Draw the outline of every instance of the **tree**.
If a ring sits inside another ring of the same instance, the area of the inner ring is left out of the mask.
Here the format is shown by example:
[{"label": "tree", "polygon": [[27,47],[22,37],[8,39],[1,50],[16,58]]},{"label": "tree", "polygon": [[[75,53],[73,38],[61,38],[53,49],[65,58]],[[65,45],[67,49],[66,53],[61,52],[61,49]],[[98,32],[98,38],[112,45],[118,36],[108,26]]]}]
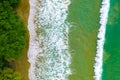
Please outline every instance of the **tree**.
[{"label": "tree", "polygon": [[26,44],[26,42],[25,44],[27,38],[26,35],[26,28],[24,27],[24,23],[21,21],[20,21],[19,17],[15,11],[16,6],[18,5],[20,0],[0,0],[0,80],[20,80],[20,78],[19,74],[12,69],[11,66],[12,61],[16,60],[15,59],[19,58],[21,54],[23,49],[25,48]]},{"label": "tree", "polygon": [[12,61],[16,59],[17,58],[19,58],[22,52],[22,51],[25,47],[26,43],[25,44],[26,40],[26,30],[24,26],[23,22],[21,22],[17,14],[14,10],[12,6],[10,5],[14,3],[15,4],[17,4],[17,0],[3,0],[2,4],[0,1],[0,14],[1,12],[0,17],[0,56],[4,56],[6,58],[3,58],[7,61]]},{"label": "tree", "polygon": [[3,69],[4,70],[0,69],[0,80],[21,80],[20,77],[19,73],[15,72],[10,68],[5,68]]}]

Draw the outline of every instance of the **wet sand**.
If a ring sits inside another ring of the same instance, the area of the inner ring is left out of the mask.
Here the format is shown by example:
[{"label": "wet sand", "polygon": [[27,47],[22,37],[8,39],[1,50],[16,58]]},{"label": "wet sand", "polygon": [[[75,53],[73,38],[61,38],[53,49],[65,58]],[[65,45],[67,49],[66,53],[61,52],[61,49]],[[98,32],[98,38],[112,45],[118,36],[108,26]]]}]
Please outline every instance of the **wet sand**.
[{"label": "wet sand", "polygon": [[17,7],[17,12],[20,17],[21,20],[24,21],[25,26],[27,30],[27,35],[26,46],[24,50],[23,51],[22,55],[19,59],[14,62],[14,67],[16,71],[20,73],[21,79],[22,80],[30,80],[28,78],[28,74],[29,64],[27,55],[29,44],[29,34],[27,26],[28,26],[28,22],[29,10],[30,6],[29,8],[29,0],[21,0],[21,2],[18,8]]}]

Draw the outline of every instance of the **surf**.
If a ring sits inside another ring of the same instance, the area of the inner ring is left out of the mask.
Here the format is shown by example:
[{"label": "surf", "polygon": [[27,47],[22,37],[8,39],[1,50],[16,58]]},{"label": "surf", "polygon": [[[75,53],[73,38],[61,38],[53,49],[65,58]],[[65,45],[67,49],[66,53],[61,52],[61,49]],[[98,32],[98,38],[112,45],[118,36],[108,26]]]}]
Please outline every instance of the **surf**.
[{"label": "surf", "polygon": [[94,69],[95,74],[94,77],[95,80],[101,80],[102,70],[102,65],[103,53],[103,49],[105,38],[106,24],[107,24],[108,14],[110,6],[110,0],[102,0],[102,6],[100,10],[100,27],[98,33],[97,48],[95,60]]},{"label": "surf", "polygon": [[70,24],[66,21],[67,16],[68,12],[68,7],[70,3],[70,1],[68,0],[41,0],[30,0],[30,14],[28,23],[28,27],[30,32],[30,44],[28,53],[29,63],[30,61],[29,78],[31,80],[67,80],[67,78],[71,73],[70,66],[71,60],[71,56],[69,52],[68,40],[68,36]]}]

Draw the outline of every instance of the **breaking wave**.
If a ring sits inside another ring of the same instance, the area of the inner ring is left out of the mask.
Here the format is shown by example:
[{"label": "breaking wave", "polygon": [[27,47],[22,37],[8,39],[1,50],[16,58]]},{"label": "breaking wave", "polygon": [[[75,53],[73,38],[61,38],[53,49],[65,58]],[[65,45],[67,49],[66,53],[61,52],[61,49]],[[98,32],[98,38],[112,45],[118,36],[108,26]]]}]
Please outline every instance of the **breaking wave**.
[{"label": "breaking wave", "polygon": [[70,1],[68,0],[30,0],[30,11],[29,22],[28,26],[30,33],[30,43],[28,55],[29,61],[31,65],[30,64],[29,75],[29,79],[32,80],[67,80],[68,75],[72,74],[70,68],[71,58],[68,47],[68,36],[70,24],[66,21],[67,16],[68,12],[68,7],[70,3]]},{"label": "breaking wave", "polygon": [[94,68],[95,76],[94,75],[95,80],[101,80],[102,70],[102,63],[103,53],[103,49],[105,38],[106,24],[107,24],[108,14],[110,6],[110,0],[102,0],[102,8],[100,10],[100,15],[101,13],[100,18],[100,25],[101,25],[98,33],[97,48],[95,60]]}]

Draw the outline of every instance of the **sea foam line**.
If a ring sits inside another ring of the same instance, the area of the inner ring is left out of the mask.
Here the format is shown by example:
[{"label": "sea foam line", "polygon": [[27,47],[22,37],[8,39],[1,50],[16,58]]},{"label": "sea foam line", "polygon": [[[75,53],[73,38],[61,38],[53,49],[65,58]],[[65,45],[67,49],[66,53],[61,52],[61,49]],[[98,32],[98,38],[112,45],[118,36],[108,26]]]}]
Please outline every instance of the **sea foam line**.
[{"label": "sea foam line", "polygon": [[65,22],[66,18],[67,18],[67,14],[68,6],[70,3],[70,1],[68,0],[42,0],[40,6],[39,13],[37,18],[38,18],[37,22],[38,26],[37,26],[40,32],[39,37],[39,44],[43,46],[40,46],[41,51],[38,55],[36,66],[36,73],[37,80],[67,80],[68,75],[71,73],[69,65],[70,65],[71,59],[70,54],[68,48],[68,39],[69,27],[69,23]]},{"label": "sea foam line", "polygon": [[107,24],[108,14],[110,6],[110,0],[102,0],[102,6],[100,10],[100,15],[101,13],[100,18],[100,25],[101,25],[99,29],[98,36],[97,44],[97,48],[95,60],[94,68],[95,76],[94,75],[95,80],[101,80],[102,70],[102,65],[103,53],[103,49],[105,38],[106,24]]},{"label": "sea foam line", "polygon": [[29,73],[28,77],[29,75],[29,80],[37,80],[34,73],[35,71],[35,67],[36,57],[38,53],[39,49],[39,47],[38,42],[39,44],[37,36],[35,29],[36,26],[34,22],[35,21],[35,17],[37,12],[37,0],[29,0],[30,8],[29,16],[28,23],[28,28],[30,36],[29,46],[28,55],[28,60],[30,64]]},{"label": "sea foam line", "polygon": [[[30,10],[29,23],[28,28],[29,26],[30,36],[30,45],[28,55],[30,64],[31,64],[29,71],[29,79],[32,80],[67,80],[68,75],[71,74],[71,71],[69,67],[71,60],[70,54],[68,48],[68,40],[69,26],[70,26],[68,22],[65,21],[67,17],[68,7],[71,1],[67,0],[30,0]],[[38,15],[36,17],[36,21],[34,24],[34,18],[36,13],[38,13]]]}]

